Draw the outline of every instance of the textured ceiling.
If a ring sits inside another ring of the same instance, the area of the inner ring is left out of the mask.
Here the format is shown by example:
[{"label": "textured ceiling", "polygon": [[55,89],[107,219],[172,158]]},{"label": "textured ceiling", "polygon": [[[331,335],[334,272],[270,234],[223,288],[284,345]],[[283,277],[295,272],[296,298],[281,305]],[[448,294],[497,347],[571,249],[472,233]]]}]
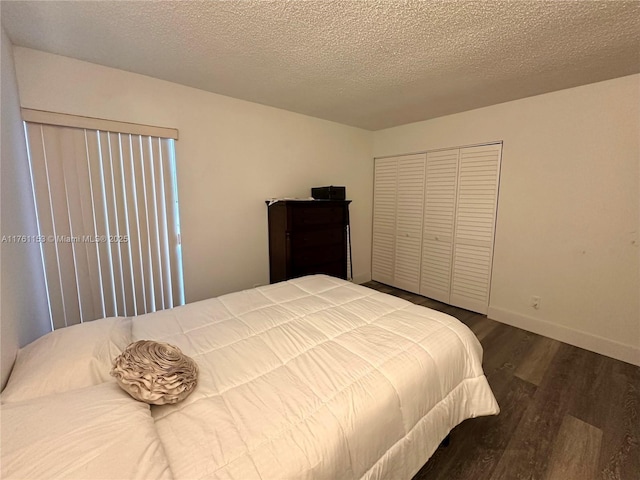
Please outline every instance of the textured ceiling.
[{"label": "textured ceiling", "polygon": [[14,44],[143,74],[218,93],[363,128],[375,130],[534,95],[640,72],[640,1],[473,1],[424,2],[412,1],[312,1],[297,0],[253,1],[163,2],[1,1],[2,24]]}]

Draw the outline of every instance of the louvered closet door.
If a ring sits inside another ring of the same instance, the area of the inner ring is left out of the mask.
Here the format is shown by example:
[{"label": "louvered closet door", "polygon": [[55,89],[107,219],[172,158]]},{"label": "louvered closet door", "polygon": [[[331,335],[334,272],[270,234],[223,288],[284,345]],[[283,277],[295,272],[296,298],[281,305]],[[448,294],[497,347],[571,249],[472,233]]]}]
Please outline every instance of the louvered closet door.
[{"label": "louvered closet door", "polygon": [[395,266],[395,243],[396,221],[397,169],[398,162],[396,158],[375,159],[374,178],[374,192],[372,246],[372,279],[387,284],[393,284],[393,274]]},{"label": "louvered closet door", "polygon": [[450,296],[452,265],[454,230],[456,203],[459,149],[427,153],[426,174],[422,262],[422,272],[420,286],[420,294],[450,304]]},{"label": "louvered closet door", "polygon": [[398,162],[397,202],[396,211],[396,235],[395,264],[393,286],[415,293],[419,292],[421,262],[423,206],[424,198],[425,164],[426,154],[399,157]]},{"label": "louvered closet door", "polygon": [[501,154],[501,144],[460,149],[458,184],[458,197],[455,226],[452,281],[450,304],[481,313],[487,314],[491,274]]}]

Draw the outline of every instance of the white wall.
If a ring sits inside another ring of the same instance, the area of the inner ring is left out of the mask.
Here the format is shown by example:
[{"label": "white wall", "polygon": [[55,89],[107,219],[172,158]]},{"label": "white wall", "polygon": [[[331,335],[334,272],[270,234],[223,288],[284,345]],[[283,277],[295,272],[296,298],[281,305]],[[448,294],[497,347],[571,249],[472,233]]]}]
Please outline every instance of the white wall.
[{"label": "white wall", "polygon": [[25,48],[14,48],[22,107],[177,128],[181,137],[176,143],[178,184],[182,233],[186,297],[189,302],[269,282],[266,198],[284,196],[309,196],[311,186],[346,185],[351,204],[354,272],[355,281],[370,280],[372,180],[371,132],[202,91],[148,77]]},{"label": "white wall", "polygon": [[[640,365],[640,262],[639,258],[640,180],[640,74],[528,98],[427,121],[374,132],[374,157],[472,144],[496,140],[504,141],[489,317]],[[528,305],[532,295],[541,297],[541,308],[537,311]]]},{"label": "white wall", "polygon": [[[13,364],[18,347],[23,346],[51,330],[48,314],[43,272],[38,244],[29,243],[0,243],[0,276],[1,372],[0,388],[3,388]],[[0,236],[37,235],[34,203],[30,188],[30,178],[20,111],[11,42],[1,28],[0,82],[1,86],[0,108],[1,120],[0,153],[1,157],[0,176]]]},{"label": "white wall", "polygon": [[[268,281],[265,198],[273,196],[304,196],[312,185],[345,184],[352,203],[355,279],[366,282],[370,274],[372,169],[371,157],[504,140],[503,161],[490,310],[490,317],[640,365],[639,165],[640,161],[640,77],[636,75],[534,97],[373,133],[101,66],[22,48],[14,49],[22,105],[26,107],[179,128],[177,148],[187,301],[192,301]],[[540,310],[534,310],[528,304],[532,294],[543,298]]]}]

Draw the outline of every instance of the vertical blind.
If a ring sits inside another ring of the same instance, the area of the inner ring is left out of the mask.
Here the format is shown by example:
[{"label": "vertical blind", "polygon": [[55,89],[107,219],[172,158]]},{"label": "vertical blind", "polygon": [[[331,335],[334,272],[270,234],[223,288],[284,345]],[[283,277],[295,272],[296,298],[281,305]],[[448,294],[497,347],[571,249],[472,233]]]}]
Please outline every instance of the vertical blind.
[{"label": "vertical blind", "polygon": [[39,235],[52,325],[54,329],[104,317],[137,315],[184,304],[174,144],[174,139],[144,134],[146,130],[108,121],[99,125],[107,128],[85,128],[88,124],[83,118],[52,114],[51,118],[23,110],[31,175],[39,229]]}]

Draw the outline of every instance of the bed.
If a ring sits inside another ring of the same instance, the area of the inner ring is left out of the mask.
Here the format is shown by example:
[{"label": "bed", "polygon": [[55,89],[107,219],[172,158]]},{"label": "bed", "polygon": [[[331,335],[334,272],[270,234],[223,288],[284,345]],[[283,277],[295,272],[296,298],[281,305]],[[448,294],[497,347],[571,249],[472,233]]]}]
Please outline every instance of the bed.
[{"label": "bed", "polygon": [[[497,414],[499,409],[481,368],[482,348],[470,329],[451,316],[352,283],[324,275],[313,275],[218,297],[159,312],[128,318],[109,318],[51,332],[21,350],[2,396],[2,478],[279,479],[409,479],[421,468],[452,428],[467,418]],[[190,396],[176,405],[150,406],[128,396],[109,375],[112,360],[133,340],[157,340],[175,345],[197,362],[199,369],[198,385]]]}]

